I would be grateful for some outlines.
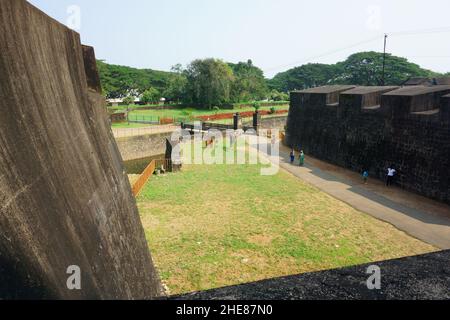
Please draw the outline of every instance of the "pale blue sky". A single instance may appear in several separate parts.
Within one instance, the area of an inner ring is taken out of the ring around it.
[[[450,0],[381,0],[377,1],[349,0],[184,0],[28,0],[51,16],[65,24],[73,20],[73,15],[67,12],[71,5],[79,6],[81,15],[80,32],[83,43],[94,46],[97,57],[110,63],[168,71],[173,64],[180,63],[185,65],[195,58],[215,57],[232,62],[251,60],[265,71],[266,76],[271,77],[276,73],[307,62],[332,63],[343,60],[350,54],[357,51],[370,50],[383,51],[383,32],[418,31],[440,28],[437,32],[412,32],[412,34],[391,36],[388,43],[388,52],[408,58],[424,67],[443,72],[450,72],[450,22],[447,17],[450,10]]]

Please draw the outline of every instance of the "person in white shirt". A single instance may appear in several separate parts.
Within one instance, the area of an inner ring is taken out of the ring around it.
[[[396,174],[396,170],[392,167],[391,167],[387,169],[387,175],[386,186],[391,186],[393,183],[394,178]]]

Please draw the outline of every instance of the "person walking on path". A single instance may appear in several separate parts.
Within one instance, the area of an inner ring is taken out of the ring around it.
[[[386,186],[392,186],[394,179],[394,178],[396,174],[396,170],[395,170],[392,165],[391,167],[387,169],[387,173]]]
[[[304,166],[305,160],[305,155],[303,151],[303,149],[300,153],[299,160],[300,162],[300,166]]]
[[[362,177],[363,175],[364,184],[367,184],[368,183],[369,173],[367,170],[364,170],[363,173]]]
[[[291,165],[294,164],[295,158],[295,152],[293,148],[290,153],[290,159]]]

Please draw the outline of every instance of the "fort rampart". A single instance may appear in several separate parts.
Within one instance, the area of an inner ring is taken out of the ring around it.
[[[297,149],[303,149],[306,153],[318,158],[356,171],[369,170],[372,176],[381,179],[385,178],[387,168],[393,165],[398,172],[396,183],[403,188],[450,204],[450,86],[437,86],[384,87],[328,86],[300,91],[291,93],[291,106],[287,123],[286,144]]]
[[[0,119],[0,299],[144,299],[159,296],[161,292],[159,278],[153,265],[130,185],[124,171],[122,159],[112,134],[106,111],[106,102],[100,94],[100,85],[93,48],[81,46],[79,35],[46,15],[24,0],[0,0],[0,108],[2,112]],[[73,265],[79,268],[80,288],[71,288],[67,285]]]

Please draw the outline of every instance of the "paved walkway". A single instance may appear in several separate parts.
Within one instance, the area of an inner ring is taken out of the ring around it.
[[[356,209],[388,223],[416,238],[442,249],[450,249],[450,206],[394,187],[386,188],[383,182],[373,179],[365,186],[359,174],[324,162],[307,156],[305,167],[299,167],[297,158],[295,165],[291,165],[289,159],[290,150],[281,145],[280,156],[280,167],[301,179],[315,186],[334,197],[348,204]]]

